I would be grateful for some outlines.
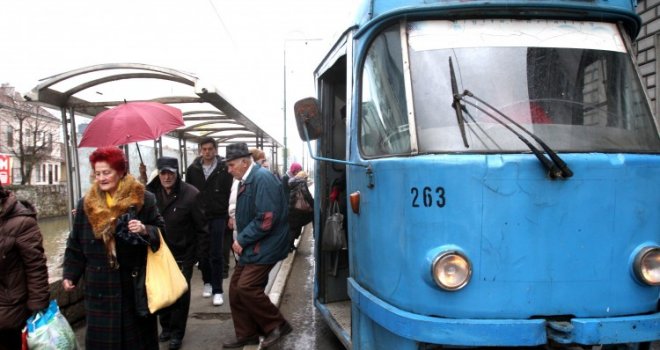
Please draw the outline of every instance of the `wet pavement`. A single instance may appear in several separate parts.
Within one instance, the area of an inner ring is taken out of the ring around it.
[[[313,250],[314,242],[310,224],[308,225],[298,245],[295,259],[283,293],[280,309],[294,329],[290,335],[284,338],[281,342],[270,347],[269,350],[338,350],[345,349],[325,322],[320,313],[315,307],[313,302],[314,278],[314,259]]]
[[[200,271],[195,267],[191,281],[192,292],[190,308],[186,330],[181,349],[210,350],[221,349],[223,342],[235,339],[233,324],[231,317],[228,297],[229,279],[223,279],[224,302],[223,306],[212,306],[212,298],[202,298],[203,284]],[[278,305],[295,256],[295,251],[275,266],[271,272],[269,282],[266,288],[267,293],[273,302]],[[83,324],[75,330],[78,341],[81,349],[85,349],[84,344],[85,328]],[[167,350],[169,342],[160,343],[160,350]],[[230,261],[229,275],[233,274],[234,262]],[[258,349],[257,346],[243,348],[247,349]]]

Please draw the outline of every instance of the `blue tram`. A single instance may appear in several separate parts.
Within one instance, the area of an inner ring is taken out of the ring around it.
[[[348,349],[433,349],[447,347],[574,346],[587,347],[617,344],[641,349],[660,338],[660,141],[658,126],[636,69],[631,45],[641,26],[632,1],[622,0],[489,0],[366,0],[356,13],[354,23],[346,29],[316,69],[317,97],[300,100],[294,107],[301,139],[316,140],[315,196],[317,210],[315,219],[316,265],[315,304]],[[338,249],[324,249],[325,221],[338,194],[348,244]]]

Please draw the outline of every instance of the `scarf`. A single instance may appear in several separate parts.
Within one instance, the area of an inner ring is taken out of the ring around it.
[[[111,201],[106,200],[106,192],[101,190],[96,182],[84,197],[84,211],[87,216],[92,227],[93,232],[95,239],[103,239],[108,257],[109,262],[111,267],[118,268],[116,257],[115,236],[115,230],[117,219],[123,214],[127,212],[130,206],[135,206],[138,212],[142,209],[144,202],[145,187],[131,175],[129,173],[119,181],[117,189]]]

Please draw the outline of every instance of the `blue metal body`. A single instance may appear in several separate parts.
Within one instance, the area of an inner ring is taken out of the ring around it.
[[[613,21],[622,23],[634,39],[641,25],[632,1],[366,1],[356,15],[356,29],[353,39],[353,80],[351,87],[352,114],[346,136],[348,162],[370,165],[368,175],[363,167],[346,166],[347,193],[360,192],[360,213],[348,212],[350,277],[348,291],[352,304],[352,329],[348,343],[355,349],[418,349],[421,343],[466,346],[531,346],[550,342],[588,344],[640,342],[660,339],[659,287],[644,285],[636,280],[631,265],[636,252],[644,245],[660,245],[660,156],[637,154],[561,154],[576,175],[568,180],[550,181],[532,154],[441,154],[363,159],[358,148],[357,136],[359,113],[360,66],[371,38],[384,26],[405,16],[420,18],[446,18],[525,17]],[[459,250],[469,257],[473,267],[470,283],[461,291],[449,292],[438,288],[431,275],[432,260],[441,251],[448,248]],[[428,188],[437,201],[438,188],[442,189],[443,206],[414,206],[412,188]],[[316,231],[321,231],[320,220],[316,220]],[[322,304],[316,305],[327,313]]]
[[[356,313],[402,338],[436,344],[513,346],[545,344],[547,321],[559,317],[570,320],[573,329],[549,335],[557,342],[592,344],[630,342],[660,338],[660,313],[655,312],[658,299],[658,289],[637,283],[631,269],[631,260],[640,244],[659,244],[660,156],[577,154],[563,156],[577,174],[568,181],[548,181],[532,155],[426,156],[372,161],[375,185],[373,190],[366,190],[366,178],[362,169],[350,169],[350,190],[361,189],[361,213],[350,215],[351,279],[349,288],[354,310],[353,342],[361,334],[379,333],[371,323],[356,322]],[[430,268],[433,257],[448,244],[464,252],[472,259],[474,270],[470,283],[462,291],[450,292],[439,289],[431,279]],[[412,208],[411,187],[444,187],[446,206]],[[378,335],[368,342],[378,342]]]

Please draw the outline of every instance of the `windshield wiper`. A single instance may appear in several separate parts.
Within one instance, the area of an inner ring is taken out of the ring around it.
[[[548,175],[551,179],[564,178],[572,177],[573,173],[568,167],[550,147],[546,143],[497,109],[486,102],[473,95],[469,90],[465,90],[462,94],[456,95],[458,100],[474,107],[500,124],[517,136],[532,152],[542,164],[547,171]],[[548,154],[552,160],[549,159],[525,137],[499,118],[494,115],[490,112],[475,103],[465,99],[466,96],[470,97],[483,104],[500,115],[508,121],[522,130],[533,138]]]
[[[470,148],[466,137],[465,127],[465,123],[464,118],[462,112],[462,106],[460,102],[462,98],[458,91],[457,83],[451,57],[449,57],[449,65],[451,81],[451,84],[453,99],[452,105],[456,112],[457,120],[465,148]]]

